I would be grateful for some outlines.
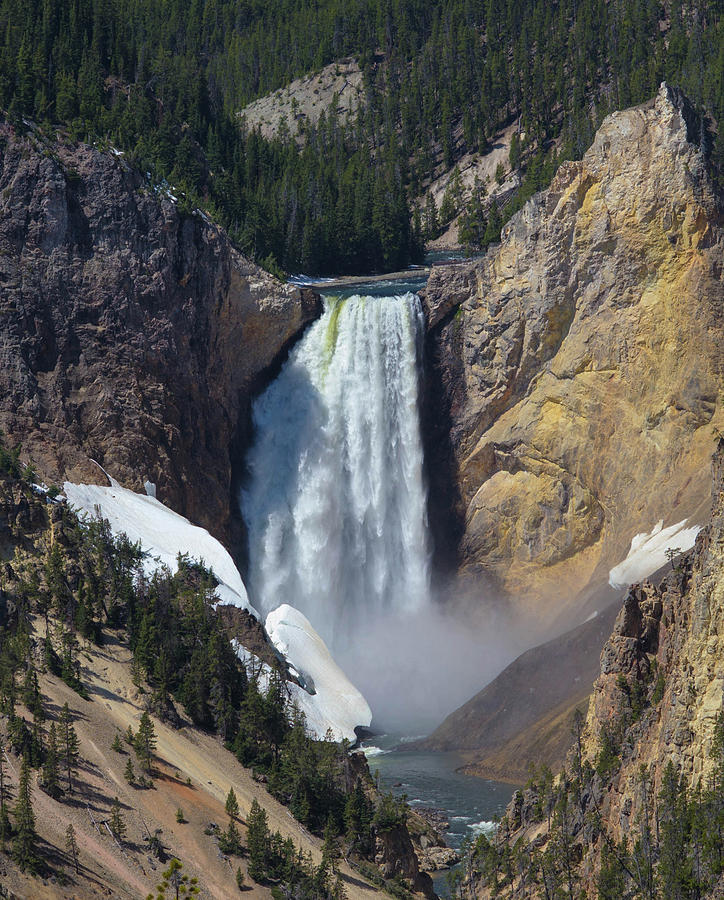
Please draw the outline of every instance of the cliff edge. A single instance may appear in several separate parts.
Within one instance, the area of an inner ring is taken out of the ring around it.
[[[125,485],[139,490],[145,478],[157,484],[158,498],[228,542],[235,505],[231,500],[234,455],[248,441],[250,400],[307,322],[319,314],[317,295],[281,284],[243,256],[230,243],[225,233],[200,212],[183,213],[170,187],[154,187],[129,166],[118,152],[44,137],[38,129],[22,137],[0,123],[0,425],[10,443],[18,443],[47,482],[102,480],[94,460]]]
[[[701,524],[709,507],[709,464],[717,429],[724,428],[722,389],[724,383],[721,201],[708,174],[704,155],[693,139],[698,133],[691,108],[681,93],[664,84],[653,102],[607,116],[583,160],[562,164],[549,189],[533,198],[503,229],[501,244],[481,260],[454,267],[433,269],[424,297],[428,326],[427,410],[432,516],[439,548],[472,595],[485,593],[478,585],[488,579],[509,608],[542,636],[561,632],[602,606],[609,570],[626,557],[633,535],[651,530],[657,522]],[[445,506],[451,495],[456,503],[451,516]]]

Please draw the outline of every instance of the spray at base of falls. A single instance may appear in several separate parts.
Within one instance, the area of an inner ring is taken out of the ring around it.
[[[248,528],[250,559],[248,585],[252,601],[265,615],[284,602],[302,611],[369,702],[378,723],[432,725],[480,685],[479,645],[467,623],[453,619],[431,602],[429,541],[418,402],[423,324],[419,297],[409,292],[401,296],[326,298],[324,315],[312,325],[290,355],[279,376],[256,401],[253,412],[256,437],[248,456],[249,478],[240,500]]]

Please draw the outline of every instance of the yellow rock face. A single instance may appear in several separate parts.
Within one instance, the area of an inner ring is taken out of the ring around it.
[[[664,84],[654,102],[607,117],[583,161],[562,165],[549,190],[533,199],[504,229],[501,246],[478,263],[454,270],[433,270],[425,298],[432,329],[431,336],[451,422],[451,465],[460,496],[458,511],[464,527],[459,547],[460,574],[470,585],[481,575],[492,576],[509,599],[511,607],[544,631],[569,616],[583,615],[586,596],[608,580],[608,570],[626,556],[633,535],[650,529],[658,522],[703,521],[709,507],[709,466],[717,428],[724,431],[724,298],[721,271],[724,243],[715,197],[700,150],[688,141],[684,103]],[[452,321],[435,313],[450,308],[450,297],[464,297]]]

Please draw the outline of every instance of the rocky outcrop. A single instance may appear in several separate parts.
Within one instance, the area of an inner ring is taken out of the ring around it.
[[[423,807],[416,809],[409,808],[407,818],[406,825],[418,863],[420,871],[428,873],[447,869],[460,861],[460,856],[457,850],[447,845],[443,835],[449,828],[449,822],[447,814],[443,810]]]
[[[672,810],[666,810],[662,790],[668,771],[689,790],[692,802],[712,788],[714,773],[724,771],[721,742],[724,707],[724,633],[720,624],[724,619],[724,442],[721,438],[713,463],[713,507],[710,521],[698,537],[693,553],[678,561],[657,587],[650,583],[631,586],[600,659],[600,673],[594,685],[586,723],[581,732],[580,759],[576,748],[571,750],[563,777],[544,790],[535,783],[515,796],[492,846],[500,850],[516,846],[524,859],[552,859],[564,839],[577,891],[595,896],[602,865],[620,860],[621,896],[625,882],[638,878],[630,853],[648,854],[651,866],[664,865],[664,832]],[[479,898],[494,896],[513,898],[527,896],[532,867],[495,888],[483,861],[497,858],[489,846],[470,859],[467,895]],[[724,883],[720,882],[707,896],[719,896]],[[721,832],[710,837],[721,852]],[[566,877],[552,865],[549,877]],[[713,795],[721,798],[721,780]],[[678,865],[686,865],[685,852]],[[664,891],[656,896],[674,896]]]
[[[402,879],[407,882],[414,893],[418,893],[430,898],[436,897],[429,874],[420,871],[418,860],[407,827],[402,825],[387,829],[376,829],[375,836],[374,862],[385,880],[397,880]]]
[[[679,775],[692,785],[705,781],[714,767],[713,747],[716,721],[724,709],[724,635],[721,624],[724,619],[724,439],[713,463],[713,512],[711,521],[698,538],[694,552],[676,566],[657,588],[649,583],[632,586],[601,656],[600,674],[595,684],[587,722],[587,749],[592,758],[601,742],[601,729],[609,726],[630,701],[635,685],[659,684],[657,703],[632,726],[622,743],[622,764],[604,800],[604,810],[617,841],[633,824],[640,801],[640,766],[645,765],[651,770],[653,791],[658,793],[666,763],[673,762]]]
[[[94,460],[125,485],[139,489],[146,478],[157,484],[158,498],[222,538],[230,537],[235,506],[231,500],[233,459],[248,439],[250,400],[307,322],[318,314],[318,297],[279,283],[237,252],[223,232],[199,212],[182,213],[169,190],[155,190],[112,151],[42,139],[38,133],[20,138],[5,124],[0,127],[0,425],[11,442],[18,442],[48,483],[102,479]]]
[[[691,109],[679,93],[663,84],[656,98],[645,105],[608,116],[582,161],[562,164],[549,189],[533,198],[504,228],[500,246],[475,263],[433,270],[423,299],[428,321],[427,411],[432,517],[440,557],[456,569],[473,594],[486,578],[539,634],[586,617],[586,595],[608,580],[608,570],[626,556],[633,534],[650,530],[659,519],[703,521],[709,502],[708,468],[716,430],[723,424],[722,389],[724,383],[721,208],[701,151],[692,140],[696,130]]]

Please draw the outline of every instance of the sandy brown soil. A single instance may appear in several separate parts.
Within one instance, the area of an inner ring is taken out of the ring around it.
[[[66,701],[73,713],[83,759],[78,775],[79,787],[71,797],[58,803],[35,786],[33,794],[37,830],[44,844],[43,854],[58,872],[64,870],[69,882],[63,887],[56,878],[45,880],[23,876],[0,855],[0,883],[20,898],[77,898],[81,900],[98,897],[145,898],[158,882],[165,867],[146,852],[144,834],[159,828],[168,855],[181,858],[186,873],[198,879],[202,897],[224,899],[239,895],[235,879],[237,865],[244,871],[248,897],[269,897],[271,892],[248,879],[245,860],[221,855],[214,837],[203,833],[210,821],[226,827],[224,802],[230,786],[234,787],[240,806],[242,841],[245,837],[244,821],[254,797],[266,809],[270,827],[291,838],[318,862],[321,856],[321,841],[307,832],[217,740],[187,724],[176,731],[154,719],[157,738],[154,789],[142,789],[128,785],[123,774],[129,755],[110,749],[116,730],[136,729],[143,710],[143,697],[130,679],[130,652],[114,633],[106,633],[107,641],[103,648],[89,647],[83,651],[83,678],[92,699],[86,701],[54,676],[44,675],[40,683],[46,710],[55,718]],[[121,800],[128,835],[120,848],[104,827],[115,795]],[[343,866],[346,893],[351,900],[367,900],[380,892]],[[65,831],[69,821],[74,825],[80,850],[81,873],[77,877],[65,852]],[[17,783],[19,760],[6,754],[12,787]],[[186,822],[176,823],[176,809],[182,808]],[[134,768],[139,775],[139,763],[131,753]]]
[[[291,136],[297,136],[300,124],[316,124],[323,111],[327,111],[336,93],[338,112],[341,122],[354,113],[364,100],[364,92],[362,72],[354,59],[346,58],[326,66],[317,73],[297,79],[286,86],[260,98],[248,105],[238,115],[245,118],[248,129],[259,127],[266,138],[272,138],[277,134],[280,123],[286,120]]]
[[[487,198],[505,195],[519,184],[518,176],[510,171],[509,157],[511,138],[517,127],[516,123],[504,129],[496,135],[490,150],[482,156],[476,153],[466,153],[456,164],[459,169],[466,199],[469,199],[476,177],[485,185]],[[427,250],[456,250],[460,248],[458,233],[458,221],[456,217],[439,237],[427,244]],[[427,194],[431,193],[439,210],[445,193],[452,178],[454,169],[445,171],[432,182],[418,202],[423,209]],[[502,165],[507,176],[499,185],[495,176],[498,165]]]

